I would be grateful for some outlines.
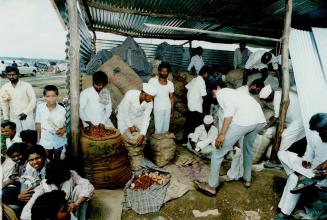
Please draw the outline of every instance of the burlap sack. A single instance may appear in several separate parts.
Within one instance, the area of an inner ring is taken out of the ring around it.
[[[174,140],[175,137],[173,133],[163,133],[161,134],[153,134],[150,139],[150,148],[152,152],[154,162],[157,166],[162,167],[172,162],[173,159],[175,158],[176,144]]]
[[[82,129],[81,134],[81,149],[83,156],[84,171],[87,178],[91,181],[95,188],[108,189],[115,188],[123,186],[129,180],[131,176],[131,170],[130,170],[127,158],[127,154],[125,150],[122,145],[122,140],[120,132],[117,129],[115,134],[107,137],[96,138],[86,135]]]
[[[272,127],[268,129],[267,130],[263,135],[258,134],[253,144],[253,150],[252,148],[253,156],[253,164],[257,164],[265,154],[266,151],[268,147],[272,140],[273,135],[274,137],[275,127]]]
[[[124,62],[119,56],[115,55],[114,56],[102,65],[101,66],[98,70],[104,71],[108,76],[109,77],[111,82],[124,94],[129,90],[132,89],[142,89],[142,81],[140,77],[135,73],[133,69],[129,67],[129,65]]]
[[[138,171],[141,170],[142,161],[144,160],[144,150],[143,152],[146,142],[146,141],[144,138],[143,144],[139,146],[136,146],[136,143],[138,138],[140,134],[139,132],[135,132],[131,133],[128,128],[123,135],[124,146],[127,151],[131,169],[134,171]]]
[[[225,78],[226,84],[231,88],[235,88],[233,89],[240,87],[242,84],[243,74],[243,70],[241,69],[234,69],[230,71],[226,74],[226,80]]]

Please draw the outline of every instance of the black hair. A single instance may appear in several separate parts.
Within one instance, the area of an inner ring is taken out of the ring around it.
[[[93,82],[95,85],[102,84],[107,85],[108,83],[108,77],[106,73],[102,71],[98,71],[94,73],[92,78]]]
[[[46,179],[47,184],[54,184],[58,186],[62,183],[67,180],[67,179],[70,175],[70,171],[67,165],[64,161],[60,160],[53,160],[48,163],[47,162],[46,171]]]
[[[35,145],[34,145],[27,149],[26,153],[27,157],[31,154],[34,154],[35,153],[39,155],[44,159],[46,159],[46,151],[43,146],[37,144]]]
[[[29,143],[33,145],[35,145],[37,142],[37,131],[35,130],[24,130],[20,132],[20,136],[23,142],[25,143]]]
[[[205,73],[209,73],[210,69],[210,67],[206,65],[205,65],[200,69],[199,74],[200,76],[201,74],[201,76],[205,74]]]
[[[164,62],[163,62],[161,63],[160,63],[158,67],[158,71],[159,71],[164,68],[166,68],[168,71],[169,73],[170,69],[170,65],[168,63]]]
[[[9,129],[16,129],[16,124],[13,122],[9,121],[5,121],[1,123],[1,128],[4,128],[8,126],[11,128]]]
[[[7,73],[11,72],[15,72],[15,74],[19,75],[19,69],[15,67],[9,66],[8,65],[5,69],[6,74]]]
[[[55,92],[55,93],[58,97],[59,93],[58,88],[54,85],[46,85],[43,89],[43,94],[45,97],[46,93],[46,92],[51,91]]]
[[[203,50],[203,48],[201,47],[197,47],[195,50],[195,54],[199,55],[201,50],[202,52]]]
[[[250,85],[256,85],[256,87],[263,88],[265,87],[264,81],[260,78],[258,79],[254,79],[256,80],[252,81]]]
[[[326,130],[327,128],[327,113],[318,113],[314,115],[313,115],[309,121],[310,129],[313,130],[320,132],[318,131]]]
[[[227,85],[224,81],[220,80],[218,80],[215,87],[217,88],[218,86],[222,89],[227,87]]]
[[[6,154],[10,157],[15,153],[19,153],[23,155],[25,159],[26,157],[26,152],[27,148],[26,144],[22,143],[13,143],[7,150]]]
[[[38,197],[32,207],[31,212],[31,219],[34,220],[41,220],[56,219],[56,216],[58,212],[61,208],[63,206],[67,206],[67,201],[65,197],[65,192],[60,190],[53,190],[53,191],[45,193]]]

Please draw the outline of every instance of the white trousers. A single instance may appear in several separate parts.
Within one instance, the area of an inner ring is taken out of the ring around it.
[[[189,151],[193,152],[194,154],[198,156],[203,157],[210,159],[211,158],[211,154],[212,152],[215,148],[216,147],[211,144],[208,145],[203,148],[202,148],[200,152],[195,150],[196,149],[193,149],[190,142],[189,143],[189,138],[192,138],[193,133],[190,133],[188,137],[187,147]]]
[[[169,128],[170,122],[171,109],[168,109],[164,110],[154,110],[154,116],[155,128],[155,132],[156,134],[168,132]]]
[[[35,130],[35,123],[33,114],[30,114],[29,116],[28,114],[25,120],[20,120],[18,117],[12,118],[9,120],[13,122],[16,124],[16,132],[19,133],[23,130],[29,130],[27,129],[34,130]]]
[[[300,193],[298,194],[292,194],[290,191],[296,187],[298,180],[298,176],[293,173],[294,174],[289,175],[287,181],[286,185],[285,185],[281,199],[278,205],[278,206],[284,214],[289,215],[291,214],[295,207],[301,195]]]
[[[227,173],[228,178],[231,180],[237,180],[243,177],[244,170],[243,165],[243,156],[241,148],[235,147],[235,153],[233,156],[231,166]]]

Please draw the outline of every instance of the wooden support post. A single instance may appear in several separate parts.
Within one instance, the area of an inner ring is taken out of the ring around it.
[[[78,21],[77,0],[67,0],[68,11],[69,21],[70,45],[69,50],[68,55],[69,53],[70,87],[70,92],[71,98],[70,96],[71,104],[70,114],[71,126],[71,140],[73,151],[73,156],[76,157],[78,156],[79,136],[79,104],[80,82],[80,71],[79,67],[80,63],[80,42],[78,25]]]
[[[190,39],[189,44],[189,52],[191,58],[192,56],[192,41]]]
[[[284,128],[286,115],[289,103],[289,90],[290,86],[289,67],[289,38],[291,26],[292,8],[292,0],[286,0],[286,10],[285,14],[284,27],[282,41],[282,94],[280,107],[279,118],[279,122],[276,133],[272,151],[270,159],[272,161],[277,161],[277,153],[279,149],[281,141],[281,136],[283,132]]]
[[[96,35],[95,31],[91,32],[93,33],[92,44],[92,50],[93,54],[96,54]]]

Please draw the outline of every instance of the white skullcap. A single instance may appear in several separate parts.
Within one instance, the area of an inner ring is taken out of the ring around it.
[[[213,122],[213,117],[210,115],[206,115],[203,120],[204,124],[212,124]]]
[[[147,83],[143,83],[143,88],[142,90],[149,95],[154,96],[157,94],[157,89],[151,84]]]
[[[272,89],[269,83],[268,85],[267,85],[260,91],[259,96],[261,99],[265,99],[269,97],[268,96],[272,93]]]

